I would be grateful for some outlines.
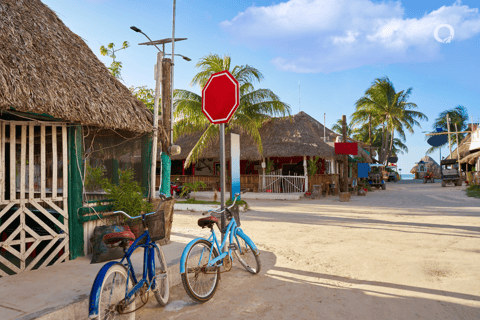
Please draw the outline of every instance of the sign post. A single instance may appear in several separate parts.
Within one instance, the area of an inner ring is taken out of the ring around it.
[[[202,111],[212,124],[220,124],[220,165],[221,171],[220,175],[221,201],[221,210],[225,208],[226,169],[225,156],[225,123],[228,123],[239,105],[240,98],[239,91],[239,82],[226,70],[211,75],[202,91]],[[224,229],[226,225],[225,213],[223,211],[221,218],[222,242],[224,238]]]

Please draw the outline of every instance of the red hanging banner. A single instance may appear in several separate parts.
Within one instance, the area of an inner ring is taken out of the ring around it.
[[[358,153],[358,144],[356,143],[352,143],[346,142],[348,143],[335,143],[335,154],[340,155],[338,154],[355,155],[355,157]]]

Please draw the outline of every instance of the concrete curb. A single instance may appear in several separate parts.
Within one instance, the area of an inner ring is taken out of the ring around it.
[[[82,296],[83,299],[79,299],[76,301],[66,306],[60,307],[56,309],[47,309],[34,313],[26,315],[17,319],[22,320],[28,320],[32,319],[45,320],[72,319],[88,319],[89,296]],[[169,285],[170,288],[181,283],[181,277],[179,271],[179,261],[177,263],[168,267]],[[141,272],[136,276],[142,277]],[[153,298],[153,294],[151,294],[149,298]]]

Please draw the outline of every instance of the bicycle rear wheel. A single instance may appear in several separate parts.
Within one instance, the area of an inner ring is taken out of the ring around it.
[[[246,235],[242,234],[243,235],[237,234],[235,237],[238,245],[240,249],[234,250],[234,252],[241,265],[249,272],[253,274],[258,274],[261,268],[261,263],[259,258],[259,254],[255,254],[255,252],[250,246],[246,240],[247,239],[251,240]]]
[[[99,305],[99,320],[116,319],[131,320],[135,320],[135,304],[134,297],[132,297],[133,300],[127,307],[124,300],[127,286],[127,276],[128,274],[126,268],[120,264],[115,264],[110,267],[106,273],[100,290]],[[128,281],[128,290],[132,290],[133,284],[131,277]]]
[[[165,257],[162,249],[155,246],[155,253],[153,258],[155,259],[155,277],[156,275],[155,283],[153,289],[154,294],[157,301],[160,305],[164,306],[168,303],[169,297],[169,288],[168,269]]]
[[[210,300],[214,295],[218,285],[220,270],[218,266],[207,267],[211,251],[211,260],[218,256],[218,252],[214,246],[212,249],[212,245],[208,240],[202,239],[194,243],[188,252],[185,262],[185,272],[181,275],[183,285],[188,295],[194,300],[200,302],[204,302]]]

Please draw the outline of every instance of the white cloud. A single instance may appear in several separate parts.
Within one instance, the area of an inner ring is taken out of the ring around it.
[[[442,44],[436,41],[433,34],[436,26],[443,24],[449,24],[455,29],[455,35],[452,42],[466,40],[480,33],[480,17],[478,9],[466,6],[457,1],[450,6],[444,6],[417,19],[405,17],[404,10],[400,2],[374,3],[370,0],[291,0],[286,2],[264,7],[251,6],[229,21],[222,22],[221,26],[237,40],[256,47],[265,47],[282,54],[273,58],[272,63],[282,70],[305,73],[312,72],[330,72],[380,63],[384,64],[414,61],[431,61],[439,58]],[[448,28],[439,32],[448,32]]]

